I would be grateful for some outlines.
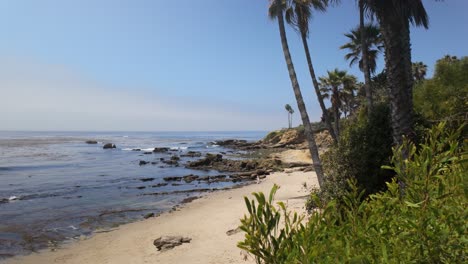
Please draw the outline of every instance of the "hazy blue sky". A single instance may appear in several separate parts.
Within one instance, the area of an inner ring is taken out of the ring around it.
[[[287,117],[284,104],[289,103],[296,107],[280,44],[277,23],[268,19],[267,12],[268,0],[180,0],[176,1],[142,0],[0,0],[0,130],[268,130],[287,126]],[[430,30],[412,29],[413,60],[426,62],[431,73],[434,62],[445,54],[461,56],[468,55],[468,0],[449,0],[442,2],[423,0],[430,17]],[[331,8],[326,14],[316,14],[311,27],[310,47],[318,76],[335,67],[349,69],[344,57],[344,52],[337,48],[347,41],[343,34],[358,23],[358,13],[354,0],[343,0],[342,6]],[[319,120],[321,114],[313,92],[298,34],[289,30],[288,35],[293,58],[312,120]],[[348,71],[361,77],[360,72],[354,67]],[[299,115],[295,114],[295,123],[299,123]]]

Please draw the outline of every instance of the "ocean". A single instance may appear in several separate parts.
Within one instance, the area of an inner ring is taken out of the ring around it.
[[[109,230],[122,224],[142,219],[145,215],[152,213],[156,214],[170,210],[184,199],[203,194],[202,189],[221,189],[230,187],[240,183],[224,182],[209,183],[194,181],[165,182],[162,178],[193,174],[201,176],[214,176],[222,173],[215,171],[205,171],[186,169],[184,163],[202,158],[207,153],[220,153],[229,158],[241,158],[242,152],[215,145],[216,140],[235,139],[255,141],[265,136],[267,132],[72,132],[0,132],[0,259],[20,254],[25,254],[49,247],[55,247],[66,241],[71,241],[85,237],[97,230]],[[180,157],[179,166],[164,163],[161,159],[170,160],[172,156]],[[190,151],[201,152],[202,157],[187,157],[183,155]],[[170,148],[168,152],[156,153],[151,151],[156,147]],[[116,145],[116,149],[103,149],[103,143],[112,143]],[[86,140],[96,140],[99,144],[86,144]],[[140,161],[149,162],[145,165],[140,165]]]

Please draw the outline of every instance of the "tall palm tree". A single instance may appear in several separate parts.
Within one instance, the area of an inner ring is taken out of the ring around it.
[[[375,73],[377,65],[377,58],[380,53],[383,49],[381,34],[380,35],[379,27],[373,24],[366,24],[365,27],[367,42],[367,47],[368,61],[367,59],[369,73],[371,74]],[[345,59],[349,61],[351,66],[358,64],[360,70],[364,73],[364,65],[362,57],[362,51],[361,28],[358,26],[350,31],[350,33],[343,34],[349,39],[349,42],[341,46],[340,49],[345,49],[349,52],[345,55]]]
[[[422,62],[415,62],[417,63],[412,63],[412,69],[413,77],[414,81],[419,82],[425,79],[425,78],[427,71],[427,65],[426,65]]]
[[[342,99],[343,97],[341,93],[344,87],[344,84],[347,78],[347,72],[336,69],[332,71],[327,71],[328,75],[327,77],[320,77],[321,88],[321,92],[323,93],[325,97],[330,99],[332,106],[332,110],[334,115],[335,127],[335,133],[339,139],[340,133],[340,127],[339,123],[340,119],[340,109],[342,105]]]
[[[288,128],[291,129],[292,125],[292,115],[294,112],[293,108],[288,104],[286,104],[285,107],[285,109],[288,113]]]
[[[323,187],[323,182],[324,176],[316,142],[315,141],[314,135],[303,99],[289,49],[284,23],[283,13],[284,7],[282,0],[273,0],[270,6],[269,11],[270,18],[276,18],[278,22],[281,42],[285,60],[288,70],[292,86],[305,131],[305,135],[307,140],[313,163],[314,168],[319,182],[319,187]]]
[[[316,77],[307,40],[309,35],[309,23],[312,16],[313,10],[324,12],[326,9],[330,0],[287,0],[285,8],[286,8],[285,15],[286,22],[296,30],[300,34],[305,52],[309,70],[315,92],[322,111],[322,115],[331,136],[336,143],[337,141],[337,137],[334,132],[329,116],[320,91],[319,84]]]
[[[392,130],[394,143],[398,145],[402,143],[403,136],[413,139],[415,134],[413,128],[413,107],[412,94],[413,84],[411,56],[410,33],[410,23],[428,28],[428,17],[423,4],[421,0],[362,0],[364,8],[377,18],[379,23],[384,43],[385,51],[385,60],[389,92],[391,106]]]
[[[363,71],[365,79],[364,88],[366,93],[366,97],[368,106],[368,115],[370,116],[371,110],[372,112],[373,102],[371,82],[369,59],[368,46],[368,41],[367,43],[368,38],[366,32],[364,17],[365,13],[365,0],[359,0],[360,25],[360,34],[361,42],[362,50],[361,48],[362,56],[362,61]]]

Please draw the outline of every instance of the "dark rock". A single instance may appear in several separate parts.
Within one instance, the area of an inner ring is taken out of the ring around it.
[[[189,203],[195,200],[200,198],[201,197],[194,196],[193,197],[189,197],[182,200],[181,203],[184,204]]]
[[[183,177],[173,176],[175,177],[164,177],[163,180],[166,181],[181,181]]]
[[[165,159],[164,158],[160,158],[160,161],[164,161]]]
[[[147,154],[152,154],[154,152],[145,152],[142,154],[149,155]]]
[[[220,162],[221,161],[223,156],[220,154],[212,154],[208,153],[205,157],[206,158],[195,161],[189,163],[188,166],[189,167],[196,167],[205,166],[209,166],[216,162]]]
[[[169,148],[163,147],[159,148],[158,147],[154,148],[153,152],[156,153],[161,153],[168,152],[169,150]]]
[[[154,217],[156,215],[153,213],[149,213],[145,215],[144,214],[144,219],[146,219]]]
[[[116,145],[111,143],[106,143],[105,145],[104,143],[103,149],[112,149],[116,148]]]
[[[179,165],[178,161],[174,160],[170,159],[172,160],[165,160],[162,162],[168,165],[177,166],[179,166]]]
[[[176,161],[180,160],[180,157],[179,157],[175,155],[171,157],[171,160]]]
[[[140,181],[145,182],[152,181],[156,178],[143,178],[139,179]]]
[[[183,178],[186,183],[190,183],[195,180],[199,178],[199,176],[191,174],[189,175],[187,175],[183,177]]]
[[[181,245],[184,243],[189,243],[192,239],[187,237],[177,236],[164,236],[154,240],[153,244],[158,250],[159,251],[163,251],[168,250]]]
[[[138,186],[140,187],[136,187],[136,189],[140,189],[139,190],[147,188],[144,186]]]
[[[154,165],[158,164],[158,162],[151,162],[152,165]]]
[[[237,229],[232,229],[227,231],[226,234],[229,236],[233,235],[242,231],[240,228],[240,227],[235,228]]]
[[[84,142],[87,144],[97,144],[98,142],[94,140],[88,140]]]
[[[159,184],[153,185],[150,187],[156,188],[166,186],[169,184],[167,183],[157,183]]]
[[[247,141],[245,140],[227,139],[229,140],[215,141],[216,146],[217,145],[222,146],[228,146],[243,145],[247,143]]]
[[[132,149],[132,151],[141,151],[141,149],[137,148],[136,149]]]
[[[256,171],[256,173],[258,176],[262,175],[266,175],[270,174],[266,171],[262,169],[260,169]]]
[[[140,166],[145,165],[149,163],[148,161],[140,160],[139,163]]]
[[[188,151],[187,153],[179,155],[182,157],[201,157],[202,155],[202,153],[201,152],[193,151]]]

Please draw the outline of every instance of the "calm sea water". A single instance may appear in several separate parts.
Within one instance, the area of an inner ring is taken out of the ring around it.
[[[184,168],[183,164],[199,158],[181,158],[179,167],[171,166],[161,162],[160,158],[168,159],[173,155],[180,155],[188,151],[198,151],[203,153],[226,153],[226,155],[236,155],[234,151],[214,145],[213,141],[232,138],[253,141],[262,138],[267,132],[160,132],[156,133],[136,132],[0,132],[0,259],[17,254],[25,254],[65,240],[75,239],[90,234],[95,230],[115,227],[121,224],[140,219],[147,213],[159,213],[170,209],[184,198],[201,194],[196,192],[185,194],[146,195],[157,192],[167,192],[208,188],[216,189],[228,187],[234,184],[228,182],[208,184],[195,181],[191,183],[179,182],[161,186],[157,184],[164,183],[163,177],[172,176],[183,176],[191,173],[202,176],[220,174],[215,171],[196,171]],[[156,147],[168,147],[172,149],[167,153],[143,154],[145,150],[150,151]],[[117,149],[105,150],[101,146],[108,142],[116,143]],[[140,160],[157,163],[142,166],[138,165]],[[100,144],[93,145],[84,143],[88,140],[97,140]],[[131,151],[137,148],[143,151]]]

